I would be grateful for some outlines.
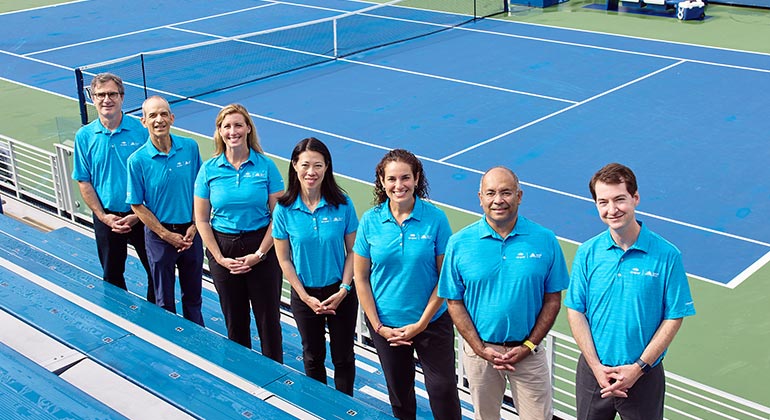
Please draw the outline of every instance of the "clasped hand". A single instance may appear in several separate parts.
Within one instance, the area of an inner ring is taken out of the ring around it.
[[[602,366],[593,372],[601,388],[601,397],[604,398],[612,397],[627,398],[629,389],[634,385],[641,375],[641,373],[635,364],[623,365],[614,367]]]
[[[415,323],[406,325],[405,326],[392,328],[383,326],[380,330],[380,335],[387,339],[387,340],[392,347],[408,345],[412,345],[413,341],[412,340],[416,335],[422,332],[424,328]]]

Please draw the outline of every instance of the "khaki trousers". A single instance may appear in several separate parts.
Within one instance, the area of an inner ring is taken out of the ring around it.
[[[475,412],[475,420],[499,420],[502,401],[506,388],[506,382],[510,383],[512,398],[519,416],[523,420],[551,420],[553,416],[552,384],[545,351],[539,347],[537,352],[531,354],[515,365],[515,372],[495,370],[492,364],[475,354],[468,344],[464,342],[463,362],[465,371],[469,384]],[[486,344],[501,353],[506,353],[512,349],[498,345]]]

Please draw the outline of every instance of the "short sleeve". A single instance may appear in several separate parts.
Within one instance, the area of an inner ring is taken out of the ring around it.
[[[91,165],[90,158],[88,155],[88,138],[84,127],[78,130],[75,137],[72,180],[86,182],[92,182],[91,171]]]
[[[284,181],[275,163],[270,159],[265,156],[268,163],[268,194],[271,195],[280,192],[284,191]]]
[[[272,237],[276,239],[283,240],[288,239],[289,235],[288,234],[286,218],[288,209],[281,204],[277,204],[274,209],[273,213],[272,228]]]
[[[453,300],[463,300],[464,297],[465,287],[457,266],[457,241],[454,239],[450,239],[446,248],[445,258],[443,262],[438,285],[438,296],[442,298]]]
[[[547,293],[553,293],[561,291],[568,288],[569,282],[569,277],[562,249],[555,235],[551,234],[553,258],[549,273],[544,285],[544,291]]]
[[[140,148],[128,159],[127,166],[127,170],[128,174],[127,179],[127,186],[126,203],[132,205],[144,204],[144,190],[142,169],[137,154],[141,152],[144,148]]]
[[[195,182],[194,187],[194,196],[205,199],[210,199],[210,187],[208,181],[208,175],[207,166],[203,165],[198,172]]]
[[[436,256],[444,255],[448,241],[452,234],[451,227],[449,223],[448,219],[445,213],[441,209],[436,208],[438,215],[436,236]]]
[[[347,235],[356,231],[359,225],[356,211],[352,201],[347,195],[346,198],[346,221],[345,234]]]
[[[361,222],[358,227],[356,237],[353,248],[353,251],[360,256],[366,258],[371,258],[370,245],[367,239],[367,218],[368,213],[365,213],[362,217]]]
[[[585,253],[580,247],[573,261],[571,274],[564,305],[569,308],[582,313],[586,313],[586,292],[587,288],[586,257]]]

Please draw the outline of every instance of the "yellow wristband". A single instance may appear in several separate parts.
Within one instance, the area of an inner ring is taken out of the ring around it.
[[[529,340],[525,340],[522,344],[530,349],[531,352],[534,352],[536,348],[536,345],[530,341]]]

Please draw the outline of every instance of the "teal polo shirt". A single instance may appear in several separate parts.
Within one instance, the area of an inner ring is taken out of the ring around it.
[[[371,260],[370,282],[379,317],[382,323],[387,326],[396,327],[414,323],[419,320],[438,281],[436,257],[444,254],[447,241],[451,235],[451,229],[445,213],[432,204],[417,198],[411,215],[399,226],[390,212],[389,200],[369,210],[361,217],[353,252]],[[430,321],[432,322],[446,311],[445,302]]]
[[[191,222],[193,211],[193,188],[195,179],[202,162],[199,151],[198,144],[192,139],[174,135],[169,153],[162,153],[155,147],[150,139],[128,158],[128,185],[126,199],[127,204],[143,204],[152,212],[161,223],[180,224]]]
[[[211,227],[220,232],[234,234],[258,230],[268,225],[272,219],[268,201],[269,195],[284,191],[284,182],[274,162],[263,154],[250,150],[249,158],[236,170],[223,154],[207,160],[201,168],[195,182],[194,196],[210,200],[212,210]]]
[[[127,186],[126,173],[127,167],[126,163],[130,155],[143,145],[148,137],[148,131],[138,120],[124,114],[121,123],[117,129],[112,132],[105,128],[98,118],[78,130],[75,136],[72,179],[76,181],[87,182],[91,183],[104,209],[116,212],[130,212],[130,206],[126,202],[126,190]]]
[[[680,252],[675,246],[640,223],[641,230],[635,244],[625,251],[616,245],[611,236],[609,229],[584,243],[578,248],[572,268],[570,284],[564,303],[567,307],[584,314],[587,318],[595,347],[601,363],[607,366],[616,366],[634,363],[642,354],[663,320],[680,318],[696,314]],[[651,365],[658,365],[665,353]]]
[[[356,231],[358,227],[358,219],[352,201],[346,195],[346,203],[336,207],[329,205],[323,197],[312,213],[299,197],[291,206],[277,205],[274,210],[272,236],[277,239],[288,240],[290,244],[291,256],[298,278],[305,287],[318,288],[330,285],[342,280],[346,256],[345,247],[345,236]]]
[[[439,282],[439,296],[447,299],[463,301],[481,339],[490,342],[523,341],[528,337],[542,309],[544,293],[560,292],[568,287],[569,279],[566,263],[560,246],[553,232],[519,215],[513,230],[507,237],[503,238],[491,228],[485,218],[473,223],[456,233],[449,240]]]

